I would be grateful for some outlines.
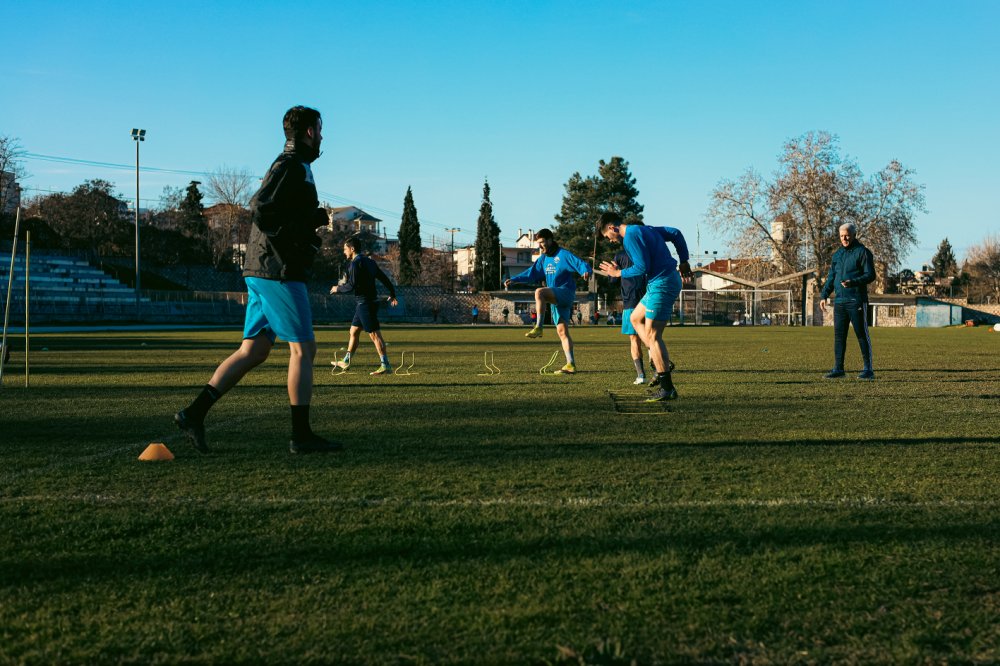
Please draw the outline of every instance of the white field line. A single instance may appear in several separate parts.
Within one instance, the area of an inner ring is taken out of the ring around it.
[[[356,497],[293,498],[230,495],[218,497],[207,496],[145,497],[93,494],[48,494],[0,497],[0,504],[35,503],[68,503],[102,505],[204,505],[209,506],[230,505],[239,507],[252,506],[303,506],[435,508],[469,508],[510,507],[560,509],[618,508],[625,509],[770,508],[1000,508],[1000,501],[960,500],[898,500],[866,496],[831,499],[789,498],[756,499],[748,498],[693,500],[635,501],[594,498],[540,499],[498,497],[484,498],[427,499],[419,498],[387,497],[378,498]]]
[[[0,487],[23,478],[43,475],[48,472],[57,469],[74,466],[93,461],[107,459],[127,451],[136,451],[138,456],[151,442],[170,443],[178,442],[190,447],[186,440],[186,435],[175,426],[168,434],[160,435],[150,440],[119,445],[92,453],[78,456],[70,455],[61,456],[58,460],[46,465],[10,472],[0,475]],[[217,423],[213,423],[211,427],[220,427],[234,425],[250,419],[248,414]],[[211,446],[211,438],[208,445]]]

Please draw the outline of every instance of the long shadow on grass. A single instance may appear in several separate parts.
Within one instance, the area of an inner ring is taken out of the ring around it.
[[[252,513],[193,508],[178,516],[175,506],[168,513],[131,518],[121,511],[92,518],[85,543],[68,543],[56,533],[22,531],[23,539],[46,546],[46,555],[22,557],[8,549],[0,561],[0,585],[7,588],[46,584],[74,586],[86,583],[154,578],[185,584],[257,573],[254,580],[301,579],[306,573],[379,571],[384,575],[449,564],[478,568],[503,567],[515,559],[573,566],[574,562],[607,556],[635,555],[657,559],[671,553],[697,561],[723,547],[727,556],[749,556],[785,549],[826,548],[845,555],[874,547],[879,553],[924,545],[961,552],[1000,536],[1000,522],[988,515],[971,516],[959,508],[927,520],[922,511],[908,512],[913,522],[931,520],[931,525],[901,525],[904,512],[894,511],[891,516],[853,513],[849,509],[804,519],[791,512],[775,523],[775,509],[679,509],[630,511],[623,525],[621,511],[593,510],[583,522],[577,510],[562,508],[530,511],[527,516],[485,508],[462,509],[466,514],[456,517],[454,509],[421,510],[419,517],[362,509],[366,526],[354,530],[340,528],[337,522],[314,517],[315,509],[253,508]],[[545,534],[529,534],[525,524],[542,525]],[[45,526],[59,526],[60,518],[48,515]],[[186,533],[183,525],[198,526]],[[85,552],[89,547],[103,552]]]

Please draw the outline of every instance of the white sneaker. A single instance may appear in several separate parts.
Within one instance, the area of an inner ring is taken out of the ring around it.
[[[636,385],[640,385],[645,383],[645,377],[644,375],[640,375],[634,380],[633,384]]]

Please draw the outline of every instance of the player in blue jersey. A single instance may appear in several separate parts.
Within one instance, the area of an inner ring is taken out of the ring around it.
[[[538,322],[526,335],[529,339],[543,336],[544,305],[550,305],[553,323],[560,339],[567,362],[556,374],[575,374],[575,362],[572,339],[568,327],[576,291],[576,280],[578,276],[587,279],[591,273],[590,266],[567,250],[560,248],[549,229],[541,229],[535,235],[541,255],[531,268],[505,281],[503,286],[507,287],[512,283],[527,283],[544,281],[546,286],[536,289],[535,297]]]
[[[357,300],[355,315],[350,328],[347,352],[342,360],[330,362],[335,366],[345,370],[350,366],[352,354],[356,351],[362,329],[369,335],[380,357],[380,366],[370,375],[383,375],[391,372],[386,345],[381,333],[380,323],[378,319],[378,306],[376,280],[382,282],[390,292],[389,303],[394,306],[397,304],[395,290],[390,280],[372,258],[359,254],[360,242],[352,237],[344,242],[343,251],[348,263],[345,282],[332,286],[330,294],[342,294],[353,293]]]
[[[622,270],[611,262],[602,262],[600,268],[612,277],[633,278],[645,274],[648,290],[633,311],[630,318],[648,348],[657,376],[649,385],[657,390],[650,401],[677,399],[677,393],[671,378],[669,355],[662,337],[664,328],[669,320],[672,308],[682,288],[681,274],[686,278],[691,278],[688,250],[682,233],[676,228],[644,226],[641,222],[625,224],[615,212],[602,213],[597,230],[609,241],[622,243],[632,263],[632,267]],[[672,243],[677,251],[680,265],[671,255],[666,242]]]

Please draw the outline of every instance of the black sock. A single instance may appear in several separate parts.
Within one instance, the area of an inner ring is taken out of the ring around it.
[[[673,390],[673,385],[672,381],[671,372],[667,371],[668,372],[658,372],[657,374],[660,381],[660,385],[668,391]]]
[[[292,438],[298,441],[302,441],[307,439],[313,434],[309,422],[309,404],[306,405],[291,405],[292,427]]]
[[[184,411],[187,417],[196,421],[203,421],[208,411],[222,395],[219,391],[207,383],[198,396]]]

